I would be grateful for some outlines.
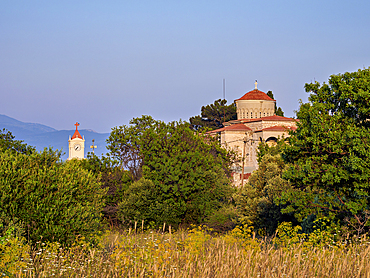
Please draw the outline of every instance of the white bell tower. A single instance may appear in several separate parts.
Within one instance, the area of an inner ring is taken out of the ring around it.
[[[79,159],[84,159],[84,145],[85,141],[83,137],[80,134],[78,130],[78,127],[80,124],[76,122],[75,127],[76,125],[76,129],[71,139],[71,136],[68,141],[69,143],[69,156],[67,160],[70,160],[74,158]]]

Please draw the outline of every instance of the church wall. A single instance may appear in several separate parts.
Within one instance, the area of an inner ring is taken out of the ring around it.
[[[271,116],[274,114],[275,106],[275,102],[273,101],[261,100],[238,100],[236,101],[237,109],[237,118],[239,119],[243,119],[258,118],[267,116]]]
[[[294,121],[262,121],[262,127],[261,129],[267,128],[275,126],[279,126],[294,127],[296,126],[296,122]]]
[[[244,144],[244,138],[248,138],[245,148],[245,159],[244,163],[245,171],[250,171],[253,167],[253,170],[257,168],[257,158],[256,149],[258,146],[258,142],[253,141],[253,137],[249,138],[245,133],[245,131],[223,131],[221,134],[221,145],[227,149],[235,152],[238,157],[237,161],[234,166],[236,168],[235,172],[241,173],[242,165],[242,160]]]
[[[243,140],[245,137],[245,131],[225,131],[221,133],[221,145],[229,150],[233,150],[241,154],[243,142]]]
[[[244,123],[246,126],[250,128],[254,131],[260,130],[271,127],[276,126],[283,126],[292,127],[296,126],[296,122],[294,121],[266,121],[260,120],[262,121],[248,122]]]
[[[261,121],[257,121],[255,122],[251,122],[245,123],[246,126],[250,128],[254,131],[263,129],[263,122]]]

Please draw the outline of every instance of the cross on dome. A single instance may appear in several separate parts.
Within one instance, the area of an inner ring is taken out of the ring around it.
[[[257,85],[258,83],[256,79],[254,85],[255,83],[255,90],[257,90]]]

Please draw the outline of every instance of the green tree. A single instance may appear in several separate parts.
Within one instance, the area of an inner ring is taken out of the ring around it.
[[[15,136],[9,131],[8,132],[5,128],[2,130],[0,130],[0,151],[11,150],[14,152],[17,152],[29,155],[30,154],[35,152],[36,150],[35,148],[24,143],[20,140],[15,140]]]
[[[275,110],[275,114],[278,116],[280,116],[284,117],[284,113],[281,107],[279,107]]]
[[[278,203],[283,191],[285,191],[290,188],[289,182],[282,178],[282,173],[285,167],[285,164],[281,156],[281,152],[285,145],[284,140],[279,140],[276,146],[269,147],[266,143],[260,143],[259,148],[258,157],[259,167],[250,177],[247,184],[237,192],[234,196],[238,210],[239,221],[247,223],[250,221],[256,230],[261,230],[270,235],[274,233],[279,223],[286,221],[290,222],[295,220],[291,214],[283,214],[280,210],[284,207]]]
[[[272,99],[274,99],[273,93],[270,89],[266,94]]]
[[[308,103],[301,104],[297,114],[298,120],[296,130],[289,139],[290,144],[285,148],[283,156],[285,161],[290,164],[289,169],[284,173],[284,177],[290,180],[295,189],[286,192],[283,200],[293,203],[285,211],[295,211],[297,217],[301,219],[313,213],[318,217],[325,216],[342,221],[346,219],[355,226],[359,233],[369,224],[366,212],[369,210],[370,186],[370,161],[369,157],[370,149],[370,69],[363,69],[356,72],[332,75],[327,83],[321,85],[317,82],[305,85],[306,92],[311,92]]]
[[[104,205],[103,198],[106,191],[101,188],[99,183],[92,173],[82,168],[79,161],[60,162],[60,151],[44,150],[41,154],[37,152],[27,155],[9,150],[0,153],[0,214],[5,215],[9,222],[21,221],[26,231],[26,236],[34,243],[38,241],[57,241],[68,244],[74,241],[76,236],[80,235],[89,238],[99,229],[101,210]]]
[[[141,151],[142,145],[143,132],[152,127],[156,122],[151,116],[144,115],[140,118],[135,118],[130,121],[128,126],[124,125],[117,127],[112,128],[112,132],[107,140],[107,148],[109,151],[108,156],[117,161],[120,166],[124,169],[128,169],[132,175],[132,179],[136,181],[140,179],[142,175],[142,171],[143,159]]]
[[[103,209],[103,213],[104,217],[112,224],[116,225],[120,225],[119,220],[117,217],[118,203],[121,202],[124,197],[126,191],[129,187],[132,182],[133,184],[132,176],[128,170],[126,170],[119,166],[118,161],[114,160],[109,157],[103,156],[99,157],[88,152],[86,159],[80,161],[82,167],[87,170],[91,171],[97,178],[101,184],[102,188],[107,190],[107,193],[105,197],[105,206]]]
[[[237,119],[236,108],[234,103],[227,105],[227,101],[219,99],[212,104],[206,106],[202,106],[201,111],[201,115],[195,116],[190,118],[189,120],[191,124],[191,128],[194,130],[199,130],[203,128],[208,128],[212,130],[224,127],[221,123]]]
[[[167,124],[156,120],[152,125],[147,125],[137,137],[135,141],[141,161],[142,169],[142,176],[153,183],[155,188],[151,187],[147,181],[136,184],[133,193],[140,197],[129,197],[120,205],[121,211],[121,217],[125,220],[140,220],[144,219],[129,219],[130,216],[143,217],[147,214],[128,212],[129,204],[133,204],[130,200],[135,200],[134,204],[146,203],[138,200],[137,198],[148,198],[146,193],[137,193],[142,190],[150,187],[157,204],[153,208],[156,213],[149,213],[151,219],[145,219],[160,224],[164,222],[174,225],[182,223],[199,223],[220,206],[230,196],[231,188],[229,182],[228,173],[231,162],[231,156],[219,144],[216,139],[207,137],[203,134],[198,134],[191,130],[188,124],[183,122],[172,122]],[[129,128],[122,128],[122,133],[136,131],[136,129]],[[132,123],[143,122],[143,119],[133,119]],[[120,138],[131,138],[132,135],[125,134]],[[137,211],[149,208],[146,206],[141,206]],[[127,144],[126,140],[122,143]]]
[[[275,103],[275,114],[278,116],[282,116],[283,118],[284,114],[284,113],[281,107],[277,107],[276,102]],[[274,97],[272,91],[268,91],[267,94],[270,98],[274,99]]]

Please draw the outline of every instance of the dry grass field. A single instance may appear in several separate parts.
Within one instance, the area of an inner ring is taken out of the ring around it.
[[[370,277],[370,243],[365,237],[338,242],[315,244],[309,244],[303,241],[285,241],[270,239],[257,239],[241,229],[232,232],[226,235],[211,235],[200,228],[196,228],[189,231],[179,231],[172,233],[148,232],[141,233],[127,232],[116,233],[108,232],[99,238],[99,244],[92,246],[80,239],[71,248],[62,248],[58,243],[48,244],[40,243],[38,247],[28,251],[16,259],[7,264],[8,271],[3,271],[3,277],[157,277]]]

